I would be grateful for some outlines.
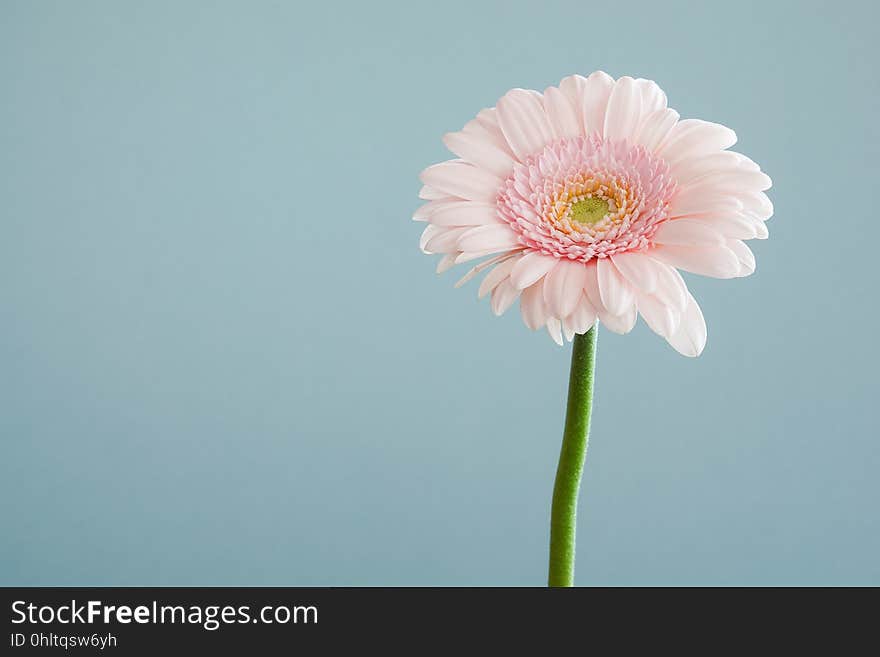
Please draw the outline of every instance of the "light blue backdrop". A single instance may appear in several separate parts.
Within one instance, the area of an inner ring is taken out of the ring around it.
[[[549,501],[561,430],[569,352],[525,328],[516,311],[498,320],[476,299],[475,284],[458,291],[416,247],[421,226],[411,223],[422,168],[448,156],[439,140],[514,85],[541,89],[568,74],[602,69],[656,79],[682,115],[726,123],[740,134],[739,146],[774,178],[771,240],[755,244],[757,275],[734,282],[689,278],[709,323],[709,345],[700,360],[683,359],[642,324],[629,336],[600,334],[595,421],[579,516],[578,582],[588,584],[880,584],[877,301],[878,53],[876,5],[868,2],[317,2],[4,2],[0,5],[0,584],[540,585],[544,583]]]

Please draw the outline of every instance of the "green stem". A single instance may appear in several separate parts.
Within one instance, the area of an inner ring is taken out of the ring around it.
[[[594,382],[596,344],[598,327],[594,326],[587,333],[576,335],[573,343],[567,407],[562,444],[552,499],[549,566],[548,584],[552,587],[571,587],[574,581],[575,544],[577,504],[579,488],[587,451]]]

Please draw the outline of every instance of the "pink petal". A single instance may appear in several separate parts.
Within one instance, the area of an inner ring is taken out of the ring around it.
[[[660,261],[686,271],[701,275],[718,278],[732,278],[738,275],[740,268],[739,260],[734,252],[725,246],[705,246],[693,247],[660,245],[651,250],[651,256]]]
[[[475,119],[465,124],[463,131],[480,137],[484,139],[511,157],[512,160],[516,158],[501,130],[498,120],[497,110],[493,107],[484,109],[480,111]]]
[[[624,315],[633,304],[634,298],[632,289],[613,264],[609,258],[602,258],[597,262],[597,276],[599,290],[602,302],[609,314],[617,316]]]
[[[450,195],[428,185],[424,185],[419,192],[419,198],[423,200],[427,200],[431,201],[436,200],[459,200],[461,199],[450,198]]]
[[[451,228],[445,227],[436,227],[438,232],[432,236],[425,244],[424,250],[429,253],[446,253],[458,250],[457,245],[461,236],[472,229],[468,227],[455,227]],[[435,226],[431,225],[429,228]]]
[[[430,223],[439,226],[474,226],[503,223],[498,216],[496,206],[477,202],[464,201],[459,203],[448,205],[437,210],[430,216]]]
[[[689,293],[685,282],[680,274],[674,267],[655,261],[657,265],[658,280],[657,281],[657,287],[653,294],[661,301],[680,313],[686,308]]]
[[[563,346],[564,343],[561,331],[561,323],[559,319],[553,317],[549,317],[546,324],[549,335],[559,346]]]
[[[740,269],[737,277],[744,277],[750,275],[755,272],[756,262],[755,257],[753,253],[745,243],[740,240],[732,239],[734,240],[728,240],[726,246],[735,253],[740,264]]]
[[[611,93],[608,102],[604,125],[604,138],[615,140],[627,140],[632,143],[641,115],[641,93],[634,79],[625,76],[617,80]]]
[[[523,256],[518,262],[511,272],[511,278],[513,285],[519,289],[523,289],[533,284],[539,280],[548,272],[556,266],[557,259],[538,252],[533,252]]]
[[[532,330],[536,330],[544,326],[548,317],[544,302],[543,281],[539,281],[533,285],[523,290],[520,299],[520,308],[524,323]]]
[[[467,229],[458,240],[457,246],[460,251],[483,252],[489,252],[513,248],[519,246],[517,234],[506,224],[490,224]]]
[[[613,78],[600,70],[591,74],[585,81],[582,98],[583,108],[582,118],[584,134],[589,135],[597,132],[601,134],[604,130],[605,120],[609,98],[615,83]]]
[[[658,154],[662,157],[673,167],[681,159],[698,157],[726,149],[736,143],[736,134],[730,129],[722,125],[695,119],[687,119],[681,121],[674,126],[665,144],[658,150]]]
[[[585,333],[592,327],[596,320],[596,312],[583,291],[574,310],[568,318],[568,322],[576,334],[581,334]]]
[[[626,280],[645,293],[652,293],[656,287],[658,276],[657,272],[658,264],[649,257],[643,254],[632,252],[626,252],[612,256],[613,263]]]
[[[581,134],[581,127],[580,118],[566,94],[554,87],[548,87],[545,91],[543,97],[544,108],[554,132],[557,138],[574,137]]]
[[[571,342],[574,338],[576,332],[569,318],[564,318],[561,320],[562,332],[565,340]]]
[[[667,97],[657,83],[652,80],[639,78],[634,81],[639,91],[641,99],[642,111],[643,116],[652,113],[656,111],[665,110],[667,106]]]
[[[509,252],[497,255],[474,266],[469,270],[455,284],[454,288],[459,288],[465,284],[478,274],[507,259],[511,259],[515,256]]]
[[[581,297],[586,275],[586,268],[584,264],[563,260],[558,260],[556,266],[545,276],[544,290],[545,300],[551,313],[558,317],[566,317],[574,310]]]
[[[680,319],[679,313],[674,309],[653,295],[639,295],[637,300],[639,312],[652,330],[659,335],[665,337],[672,335],[677,330]]]
[[[478,291],[478,298],[482,298],[487,294],[493,291],[502,281],[507,280],[518,259],[516,256],[502,262],[489,271],[481,282]]]
[[[584,287],[584,292],[593,308],[598,312],[605,310],[604,304],[602,303],[598,280],[598,267],[593,261],[586,266],[586,271]]]
[[[436,268],[436,273],[441,274],[450,269],[455,265],[455,261],[456,253],[452,253],[448,254],[445,254],[439,261]]]
[[[413,221],[428,221],[431,215],[438,210],[445,207],[453,206],[457,204],[469,202],[458,199],[443,199],[430,201],[420,206],[414,213],[412,217]]]
[[[667,338],[670,345],[683,355],[690,357],[698,357],[705,347],[707,336],[707,331],[705,321],[701,311],[695,299],[689,294],[687,306],[681,318],[679,326],[675,333]]]
[[[587,78],[580,75],[573,75],[565,78],[559,83],[559,90],[568,100],[575,112],[579,128],[579,135],[587,134],[583,128],[585,102],[586,96]]]
[[[443,140],[448,149],[466,161],[476,166],[485,169],[502,179],[510,174],[515,160],[506,152],[498,147],[489,139],[484,136],[473,131],[469,132],[461,131],[444,134]]]
[[[762,222],[756,218],[740,213],[726,213],[706,216],[698,216],[693,218],[717,231],[728,238],[739,239],[752,239],[757,237],[761,234],[766,234],[766,228]]]
[[[686,246],[700,246],[723,245],[725,240],[721,234],[711,226],[699,221],[687,219],[675,219],[664,222],[656,231],[653,237],[653,241],[658,244]]]
[[[761,240],[767,239],[769,237],[769,233],[766,224],[761,220],[756,218],[752,215],[748,215],[750,219],[754,219],[755,223],[756,233],[755,238]]]
[[[758,218],[764,221],[768,220],[773,215],[774,209],[772,203],[765,193],[758,192],[740,194],[739,197],[745,210],[753,214]]]
[[[421,178],[424,183],[449,195],[473,201],[482,201],[488,203],[494,203],[501,186],[501,180],[491,173],[460,160],[451,160],[430,166],[422,172]]]
[[[744,206],[735,196],[715,194],[705,190],[688,188],[677,191],[669,206],[667,215],[671,218],[676,218],[697,215],[704,215],[731,212],[739,212]]]
[[[614,315],[600,311],[599,318],[603,325],[614,333],[623,334],[629,333],[635,325],[638,315],[635,303],[634,302],[623,315]]]
[[[460,264],[487,256],[496,254],[501,250],[506,250],[504,249],[493,248],[484,250],[460,252],[456,257],[456,264]],[[510,249],[510,252],[516,252],[518,249]]]
[[[680,116],[675,110],[669,109],[664,109],[653,112],[645,117],[634,141],[635,144],[642,145],[650,151],[654,151],[662,144],[678,121]]]
[[[444,232],[444,229],[429,224],[424,229],[420,237],[419,248],[425,253],[430,253],[426,249],[428,242],[434,237]]]
[[[726,170],[717,170],[709,172],[689,183],[689,187],[707,190],[711,189],[715,193],[732,192],[736,193],[743,192],[758,192],[768,190],[772,185],[772,181],[766,174],[760,171],[754,171],[743,169],[728,169]]]
[[[686,158],[678,162],[671,170],[679,185],[686,185],[709,173],[724,170],[734,170],[739,169],[740,155],[732,151],[719,151],[698,157]]]
[[[536,92],[522,89],[515,89],[510,91],[498,101],[497,107],[499,124],[514,154],[521,160],[542,150],[544,146],[553,141],[553,133],[547,116],[543,108],[541,95]]]
[[[502,315],[516,300],[521,291],[515,289],[510,282],[509,279],[505,279],[493,290],[491,300],[491,308],[493,313],[497,316]]]

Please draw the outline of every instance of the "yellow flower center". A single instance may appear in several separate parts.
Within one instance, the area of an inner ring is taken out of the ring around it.
[[[571,219],[581,224],[593,225],[599,222],[609,213],[610,209],[609,203],[605,199],[598,197],[592,196],[577,201],[571,205],[570,215]]]

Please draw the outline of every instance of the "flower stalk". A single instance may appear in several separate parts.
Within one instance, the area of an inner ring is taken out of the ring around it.
[[[594,385],[595,359],[598,326],[594,325],[587,333],[575,335],[573,343],[566,416],[562,443],[552,499],[548,586],[553,587],[572,587],[574,582],[576,521],[579,488],[587,452]]]

